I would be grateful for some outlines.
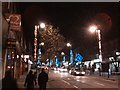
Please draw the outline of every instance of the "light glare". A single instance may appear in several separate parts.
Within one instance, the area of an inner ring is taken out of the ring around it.
[[[89,32],[93,32],[92,33],[96,31],[97,29],[97,27],[95,26],[91,26],[89,30],[91,31]]]
[[[41,28],[45,28],[45,24],[43,23],[41,23],[40,26]]]
[[[69,43],[67,43],[67,47],[71,47],[71,44]]]

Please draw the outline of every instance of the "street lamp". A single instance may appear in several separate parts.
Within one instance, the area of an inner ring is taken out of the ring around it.
[[[61,52],[61,55],[65,55],[65,53],[63,52]]]
[[[44,29],[45,27],[45,23],[40,23],[40,28]]]
[[[102,63],[102,54],[101,41],[101,37],[100,30],[98,30],[97,26],[93,25],[95,26],[92,26],[89,28],[90,32],[94,33],[95,32],[96,32],[98,36],[98,40],[99,50],[99,58]]]
[[[43,46],[44,46],[44,42],[42,42],[38,45]]]
[[[71,47],[71,44],[69,43],[67,43],[67,47]]]

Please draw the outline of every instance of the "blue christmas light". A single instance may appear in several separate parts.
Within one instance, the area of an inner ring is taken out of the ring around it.
[[[70,50],[70,63],[74,62],[73,61],[73,52],[74,51]]]
[[[74,60],[78,62],[82,62],[83,58],[81,55],[82,54],[77,53],[76,55],[75,53],[75,59]]]

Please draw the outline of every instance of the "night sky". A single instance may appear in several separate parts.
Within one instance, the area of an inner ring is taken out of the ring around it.
[[[25,37],[29,43],[30,41],[31,45],[33,45],[34,33],[34,25],[39,23],[42,21],[46,23],[46,22],[55,26],[55,27],[59,27],[60,31],[61,34],[65,37],[66,41],[66,43],[69,42],[71,42],[73,50],[74,49],[79,49],[79,52],[87,59],[89,58],[90,54],[96,53],[96,50],[93,48],[97,46],[97,42],[95,34],[90,34],[89,30],[88,32],[88,27],[92,24],[94,23],[100,27],[102,35],[102,39],[103,43],[115,38],[119,36],[119,23],[118,23],[120,15],[120,12],[118,8],[118,3],[108,2],[104,3],[106,2],[101,3],[99,2],[95,3],[89,2],[84,3],[82,2],[74,2],[76,3],[70,2],[66,2],[61,3],[59,2],[55,3],[51,2],[44,2],[46,3],[41,2],[33,3],[26,2],[22,3],[17,3],[17,7],[21,9],[19,9],[19,13],[21,13],[22,17],[22,26]]]

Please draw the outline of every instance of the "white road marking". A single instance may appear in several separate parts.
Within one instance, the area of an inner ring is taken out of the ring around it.
[[[69,80],[70,80],[70,78],[66,78]]]
[[[73,85],[73,87],[78,88],[77,86]]]
[[[102,86],[104,86],[106,85],[96,82],[95,83]]]
[[[63,82],[69,85],[71,84],[67,82],[68,81],[62,80]]]
[[[69,85],[71,84],[67,82],[68,81],[62,80],[63,82]],[[78,89],[81,90],[81,89],[78,88],[80,87],[78,87],[74,85],[73,86],[73,87]]]

